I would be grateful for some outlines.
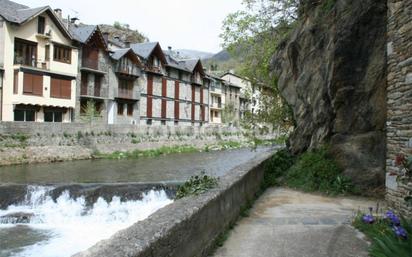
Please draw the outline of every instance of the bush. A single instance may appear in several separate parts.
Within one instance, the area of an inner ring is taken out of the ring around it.
[[[369,249],[370,256],[375,257],[410,257],[412,250],[412,242],[411,238],[412,232],[412,220],[408,220],[401,217],[396,216],[392,211],[388,211],[384,217],[374,217],[372,213],[367,215],[361,214],[357,215],[353,223],[354,226],[365,234],[372,242],[372,243]]]
[[[349,179],[341,174],[342,170],[331,156],[327,152],[326,148],[320,148],[320,149],[307,152],[301,155],[297,161],[288,172],[286,176],[287,184],[291,187],[310,192],[313,191],[318,191],[333,195],[340,194],[344,194],[352,191],[352,184]]]
[[[180,199],[187,196],[194,195],[198,195],[203,193],[217,186],[218,182],[218,179],[204,174],[203,172],[202,175],[198,176],[193,176],[186,182],[178,188],[176,195],[176,199]]]
[[[328,153],[326,148],[321,148],[316,150],[305,152],[297,158],[295,157],[285,149],[277,152],[267,163],[265,168],[264,181],[262,187],[265,189],[272,186],[281,185],[287,186],[309,192],[317,191],[333,195],[351,193],[355,193],[355,189],[350,179],[344,176],[341,169],[332,157]]]
[[[295,160],[294,156],[289,153],[286,149],[284,149],[277,152],[266,164],[264,177],[263,188],[267,188],[272,186],[279,185],[280,183],[279,179],[286,174],[292,165],[294,164]]]

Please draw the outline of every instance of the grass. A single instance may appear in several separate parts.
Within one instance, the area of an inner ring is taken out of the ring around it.
[[[109,154],[98,153],[94,156],[95,158],[104,159],[135,159],[143,157],[156,157],[162,155],[170,154],[175,153],[183,153],[196,152],[197,150],[195,147],[191,146],[184,145],[182,146],[172,146],[174,147],[164,146],[157,149],[143,150],[136,150],[128,152],[123,152],[117,151],[113,153]]]

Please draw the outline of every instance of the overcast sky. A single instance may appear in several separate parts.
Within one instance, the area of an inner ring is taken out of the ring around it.
[[[216,53],[221,49],[221,41],[219,37],[221,30],[222,22],[227,14],[241,9],[241,4],[242,0],[116,0],[114,1],[104,0],[14,0],[13,1],[33,7],[49,5],[54,9],[59,8],[63,9],[63,15],[77,16],[81,22],[89,24],[112,24],[116,21],[129,24],[132,29],[136,29],[141,32],[152,41],[159,41],[164,49],[169,45],[176,49],[192,49]]]

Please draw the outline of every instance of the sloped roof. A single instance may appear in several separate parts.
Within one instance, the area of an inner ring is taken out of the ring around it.
[[[53,20],[59,28],[68,38],[73,38],[69,32],[63,24],[61,20],[57,17],[53,10],[48,6],[33,8],[23,5],[7,0],[0,0],[0,16],[4,18],[7,22],[15,23],[20,25],[45,12],[48,12]]]
[[[132,44],[131,47],[136,54],[145,59],[148,59],[149,57],[155,49],[156,47],[159,43],[157,42],[148,42],[146,43],[142,43]]]
[[[117,61],[124,57],[124,56],[129,55],[129,56],[136,64],[141,65],[141,62],[139,58],[133,50],[134,49],[129,48],[125,48],[123,49],[119,49],[112,51],[111,58]]]
[[[167,62],[167,66],[177,69],[185,71],[191,73],[191,71],[187,69],[187,68],[184,61],[180,60],[177,59],[173,57],[170,53],[166,52],[164,52]]]
[[[196,68],[199,68],[199,72],[204,75],[205,75],[202,64],[200,59],[190,59],[186,60],[181,60],[183,61],[186,68],[187,69],[191,72],[194,72]],[[201,67],[198,67],[199,66]]]
[[[95,25],[81,25],[77,26],[69,26],[70,31],[72,34],[74,39],[82,43],[86,43],[89,39],[93,33],[97,28],[97,26]]]

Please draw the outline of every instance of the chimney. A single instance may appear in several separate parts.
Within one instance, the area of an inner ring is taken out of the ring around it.
[[[62,18],[62,9],[58,8],[57,8],[55,9],[54,10],[54,11],[58,18],[59,17],[61,20]]]
[[[70,23],[76,25],[76,26],[79,25],[79,19],[75,17],[70,19]]]
[[[172,47],[170,46],[168,46],[169,53],[170,52],[172,51]]]
[[[131,41],[130,43],[130,41],[126,41],[124,42],[125,48],[130,48]]]
[[[104,32],[103,35],[103,37],[106,43],[108,42],[109,38],[109,33],[108,32]]]

